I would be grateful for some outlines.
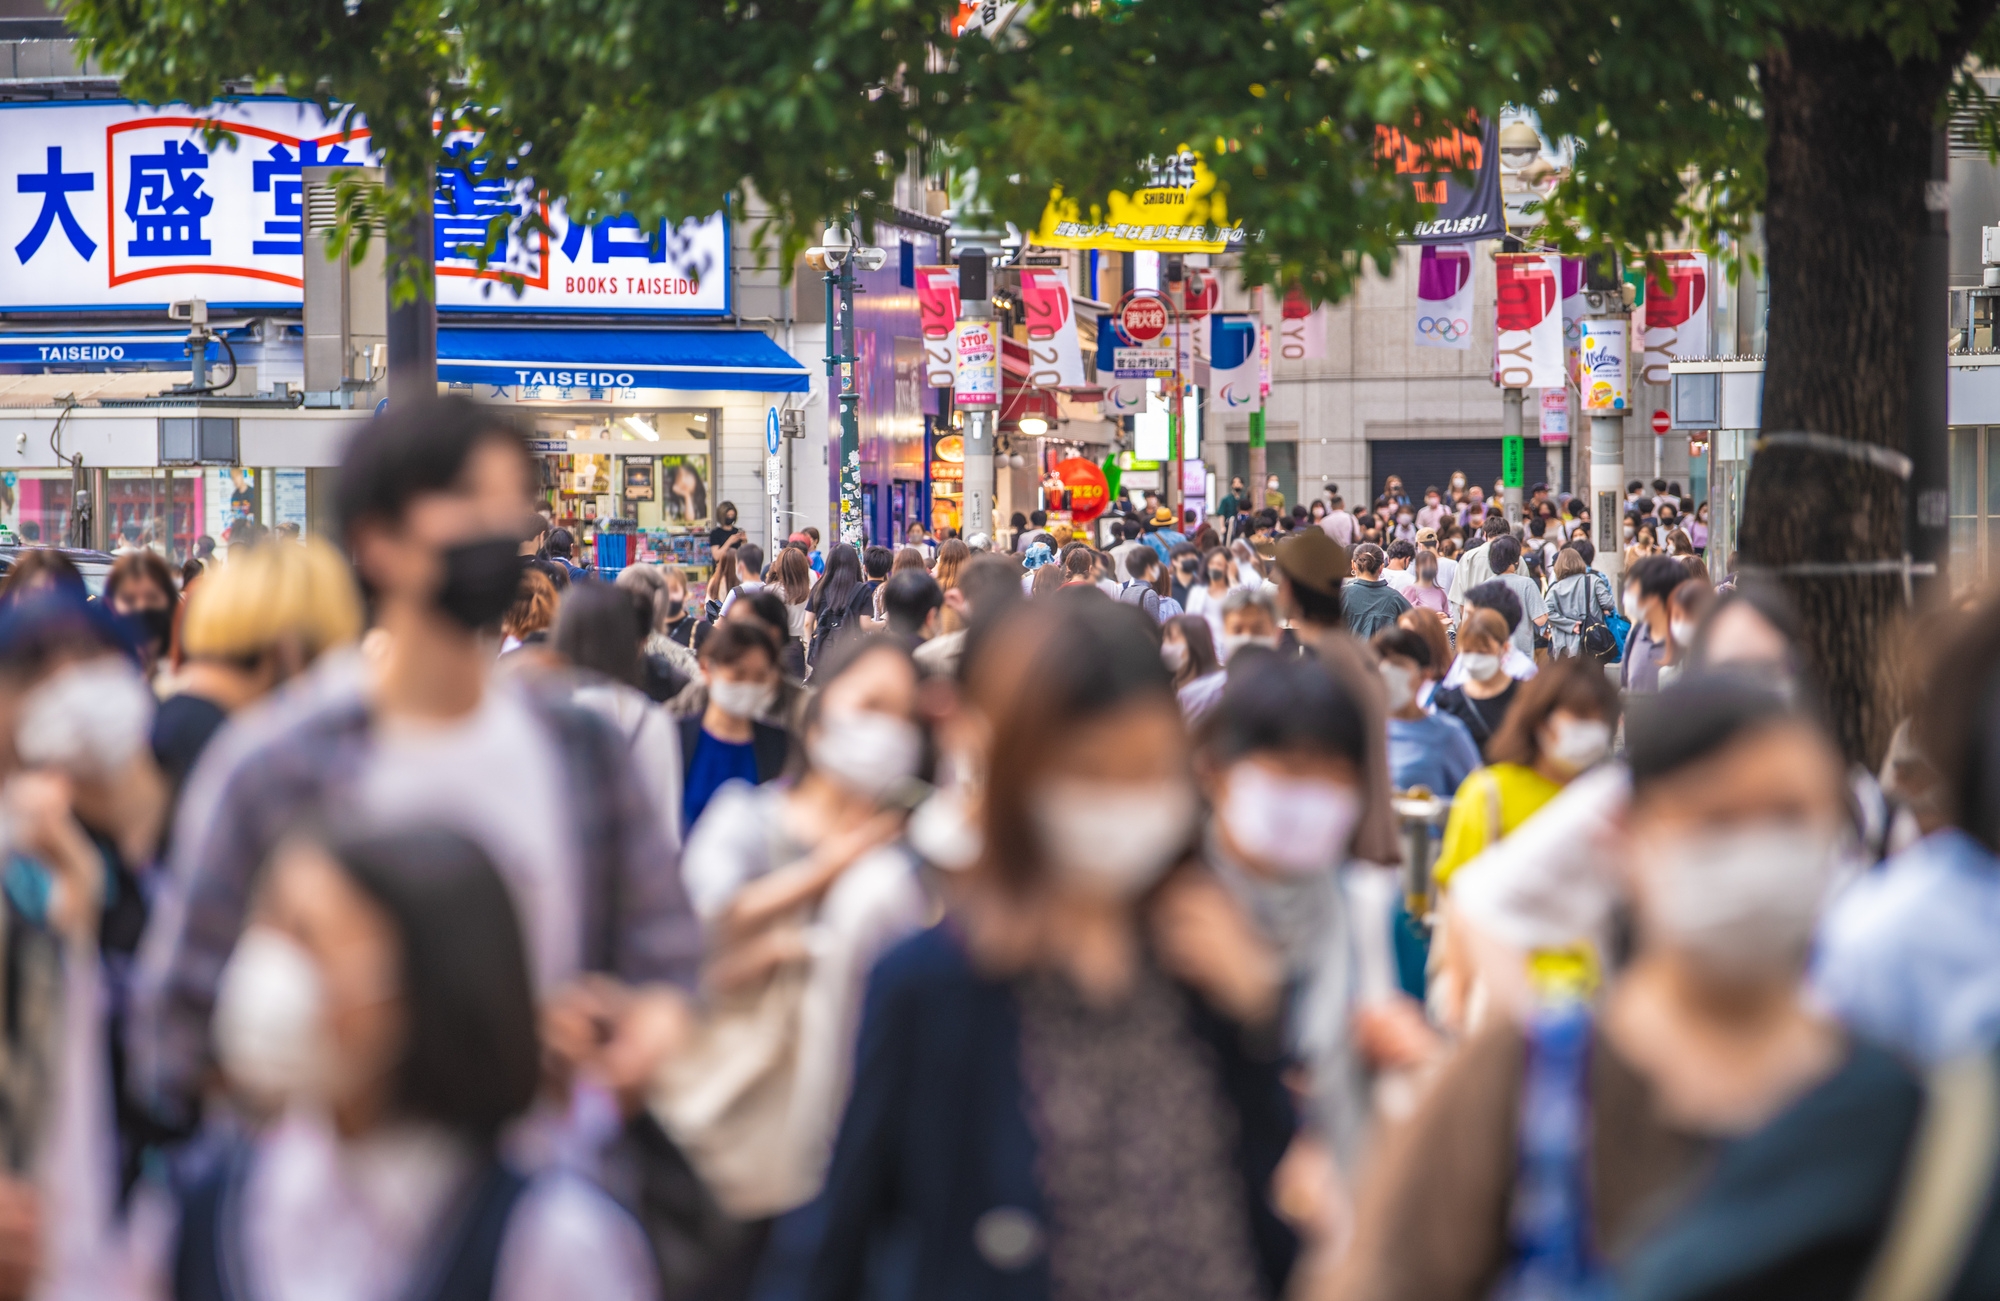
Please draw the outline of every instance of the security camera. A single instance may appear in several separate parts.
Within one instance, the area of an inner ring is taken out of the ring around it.
[[[874,271],[880,269],[886,261],[887,253],[885,249],[873,247],[864,247],[854,250],[853,254],[856,267],[864,271]]]
[[[168,314],[170,320],[190,323],[196,325],[206,325],[208,318],[206,300],[199,298],[174,302],[170,305]]]

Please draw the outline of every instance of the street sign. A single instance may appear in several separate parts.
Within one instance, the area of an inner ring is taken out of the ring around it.
[[[1126,302],[1120,310],[1119,325],[1135,343],[1146,344],[1162,336],[1167,330],[1169,319],[1165,303],[1157,298],[1146,296],[1134,296]]]
[[[1569,442],[1569,394],[1566,387],[1555,387],[1542,390],[1541,398],[1539,440],[1543,446],[1560,446]]]
[[[780,445],[780,419],[776,407],[767,407],[766,436],[767,454],[773,456],[778,453]]]
[[[1672,423],[1669,411],[1656,409],[1651,416],[1651,430],[1656,435],[1663,436],[1670,431]]]
[[[1117,348],[1114,352],[1114,379],[1145,379],[1171,377],[1177,357],[1173,348]]]
[[[1503,437],[1503,456],[1502,479],[1505,488],[1523,488],[1525,484],[1525,439],[1520,436]]]

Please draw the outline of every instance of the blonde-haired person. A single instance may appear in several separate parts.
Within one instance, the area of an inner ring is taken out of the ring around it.
[[[350,568],[338,551],[321,538],[307,538],[300,545],[270,545],[237,549],[226,565],[209,565],[188,592],[180,630],[182,667],[173,693],[156,712],[152,740],[155,756],[176,794],[204,748],[228,716],[270,693],[281,683],[301,673],[325,651],[355,642],[363,630],[363,606]]]

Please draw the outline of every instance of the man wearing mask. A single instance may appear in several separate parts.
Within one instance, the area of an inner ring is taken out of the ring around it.
[[[1687,567],[1672,558],[1655,555],[1638,560],[1625,575],[1623,614],[1634,625],[1627,637],[1621,668],[1621,685],[1625,690],[1647,692],[1659,690],[1659,671],[1671,641],[1670,593],[1687,578]]]
[[[480,842],[500,869],[521,913],[554,1057],[573,1066],[588,1061],[614,1090],[639,1085],[622,1076],[676,1041],[684,1012],[677,994],[654,982],[694,984],[702,939],[675,868],[669,833],[613,728],[555,684],[494,674],[493,631],[519,585],[518,543],[531,530],[531,469],[523,438],[497,415],[460,398],[394,408],[357,432],[342,467],[337,499],[344,535],[373,601],[383,648],[375,657],[329,656],[262,712],[225,727],[186,788],[167,880],[141,960],[131,1045],[137,1094],[168,1125],[189,1125],[210,1063],[209,1025],[220,971],[241,930],[262,870],[283,837],[307,825],[450,826]],[[649,991],[609,1009],[577,979],[595,971]]]

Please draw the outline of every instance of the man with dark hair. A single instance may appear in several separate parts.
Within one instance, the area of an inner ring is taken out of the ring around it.
[[[1632,624],[1621,665],[1621,686],[1630,691],[1650,692],[1659,690],[1659,669],[1670,641],[1670,619],[1669,600],[1673,589],[1688,578],[1688,568],[1676,558],[1654,554],[1637,560],[1624,575],[1624,594],[1620,610]]]
[[[1121,587],[1117,599],[1121,602],[1138,606],[1156,625],[1160,621],[1161,600],[1153,584],[1154,573],[1160,567],[1160,558],[1150,547],[1141,546],[1128,554],[1125,564],[1130,580]]]
[[[1346,626],[1356,637],[1366,640],[1382,629],[1395,626],[1402,613],[1411,608],[1409,602],[1380,577],[1385,557],[1382,548],[1373,543],[1364,543],[1354,549],[1352,556],[1353,576],[1339,590],[1339,603]]]
[[[1491,516],[1479,525],[1477,538],[1468,543],[1468,549],[1461,553],[1447,593],[1447,598],[1454,624],[1460,619],[1466,591],[1494,577],[1493,556],[1488,549],[1493,541],[1512,532],[1502,516]]]
[[[685,1015],[677,995],[662,990],[619,1001],[616,1013],[575,983],[585,972],[607,973],[637,987],[668,980],[693,988],[702,939],[675,866],[675,833],[662,816],[669,794],[642,787],[623,736],[602,717],[573,703],[569,687],[519,674],[495,676],[492,634],[520,584],[519,543],[534,531],[531,463],[523,437],[500,413],[458,397],[398,405],[361,427],[349,446],[335,494],[343,535],[386,641],[379,657],[328,655],[282,696],[219,734],[184,797],[129,1021],[135,1095],[166,1125],[189,1127],[212,1068],[209,1026],[221,971],[243,928],[261,870],[282,838],[313,826],[443,826],[461,831],[485,847],[516,897],[548,1018],[550,1053],[571,1065],[622,1074],[642,1025],[654,1037]]]
[[[568,528],[556,527],[548,531],[546,540],[547,558],[564,570],[568,581],[574,581],[585,576],[586,571],[574,561],[575,538]]]
[[[1391,588],[1404,594],[1416,579],[1410,568],[1416,556],[1417,546],[1410,540],[1398,538],[1385,548],[1385,563],[1381,575]]]
[[[914,647],[936,635],[938,612],[943,606],[943,594],[930,574],[920,569],[907,569],[887,580],[883,600],[888,632]]]
[[[1486,548],[1496,578],[1490,581],[1501,583],[1513,593],[1520,612],[1510,623],[1510,641],[1514,648],[1533,659],[1535,629],[1546,626],[1548,619],[1547,609],[1539,585],[1517,572],[1523,549],[1519,540],[1509,534],[1494,539]]]

